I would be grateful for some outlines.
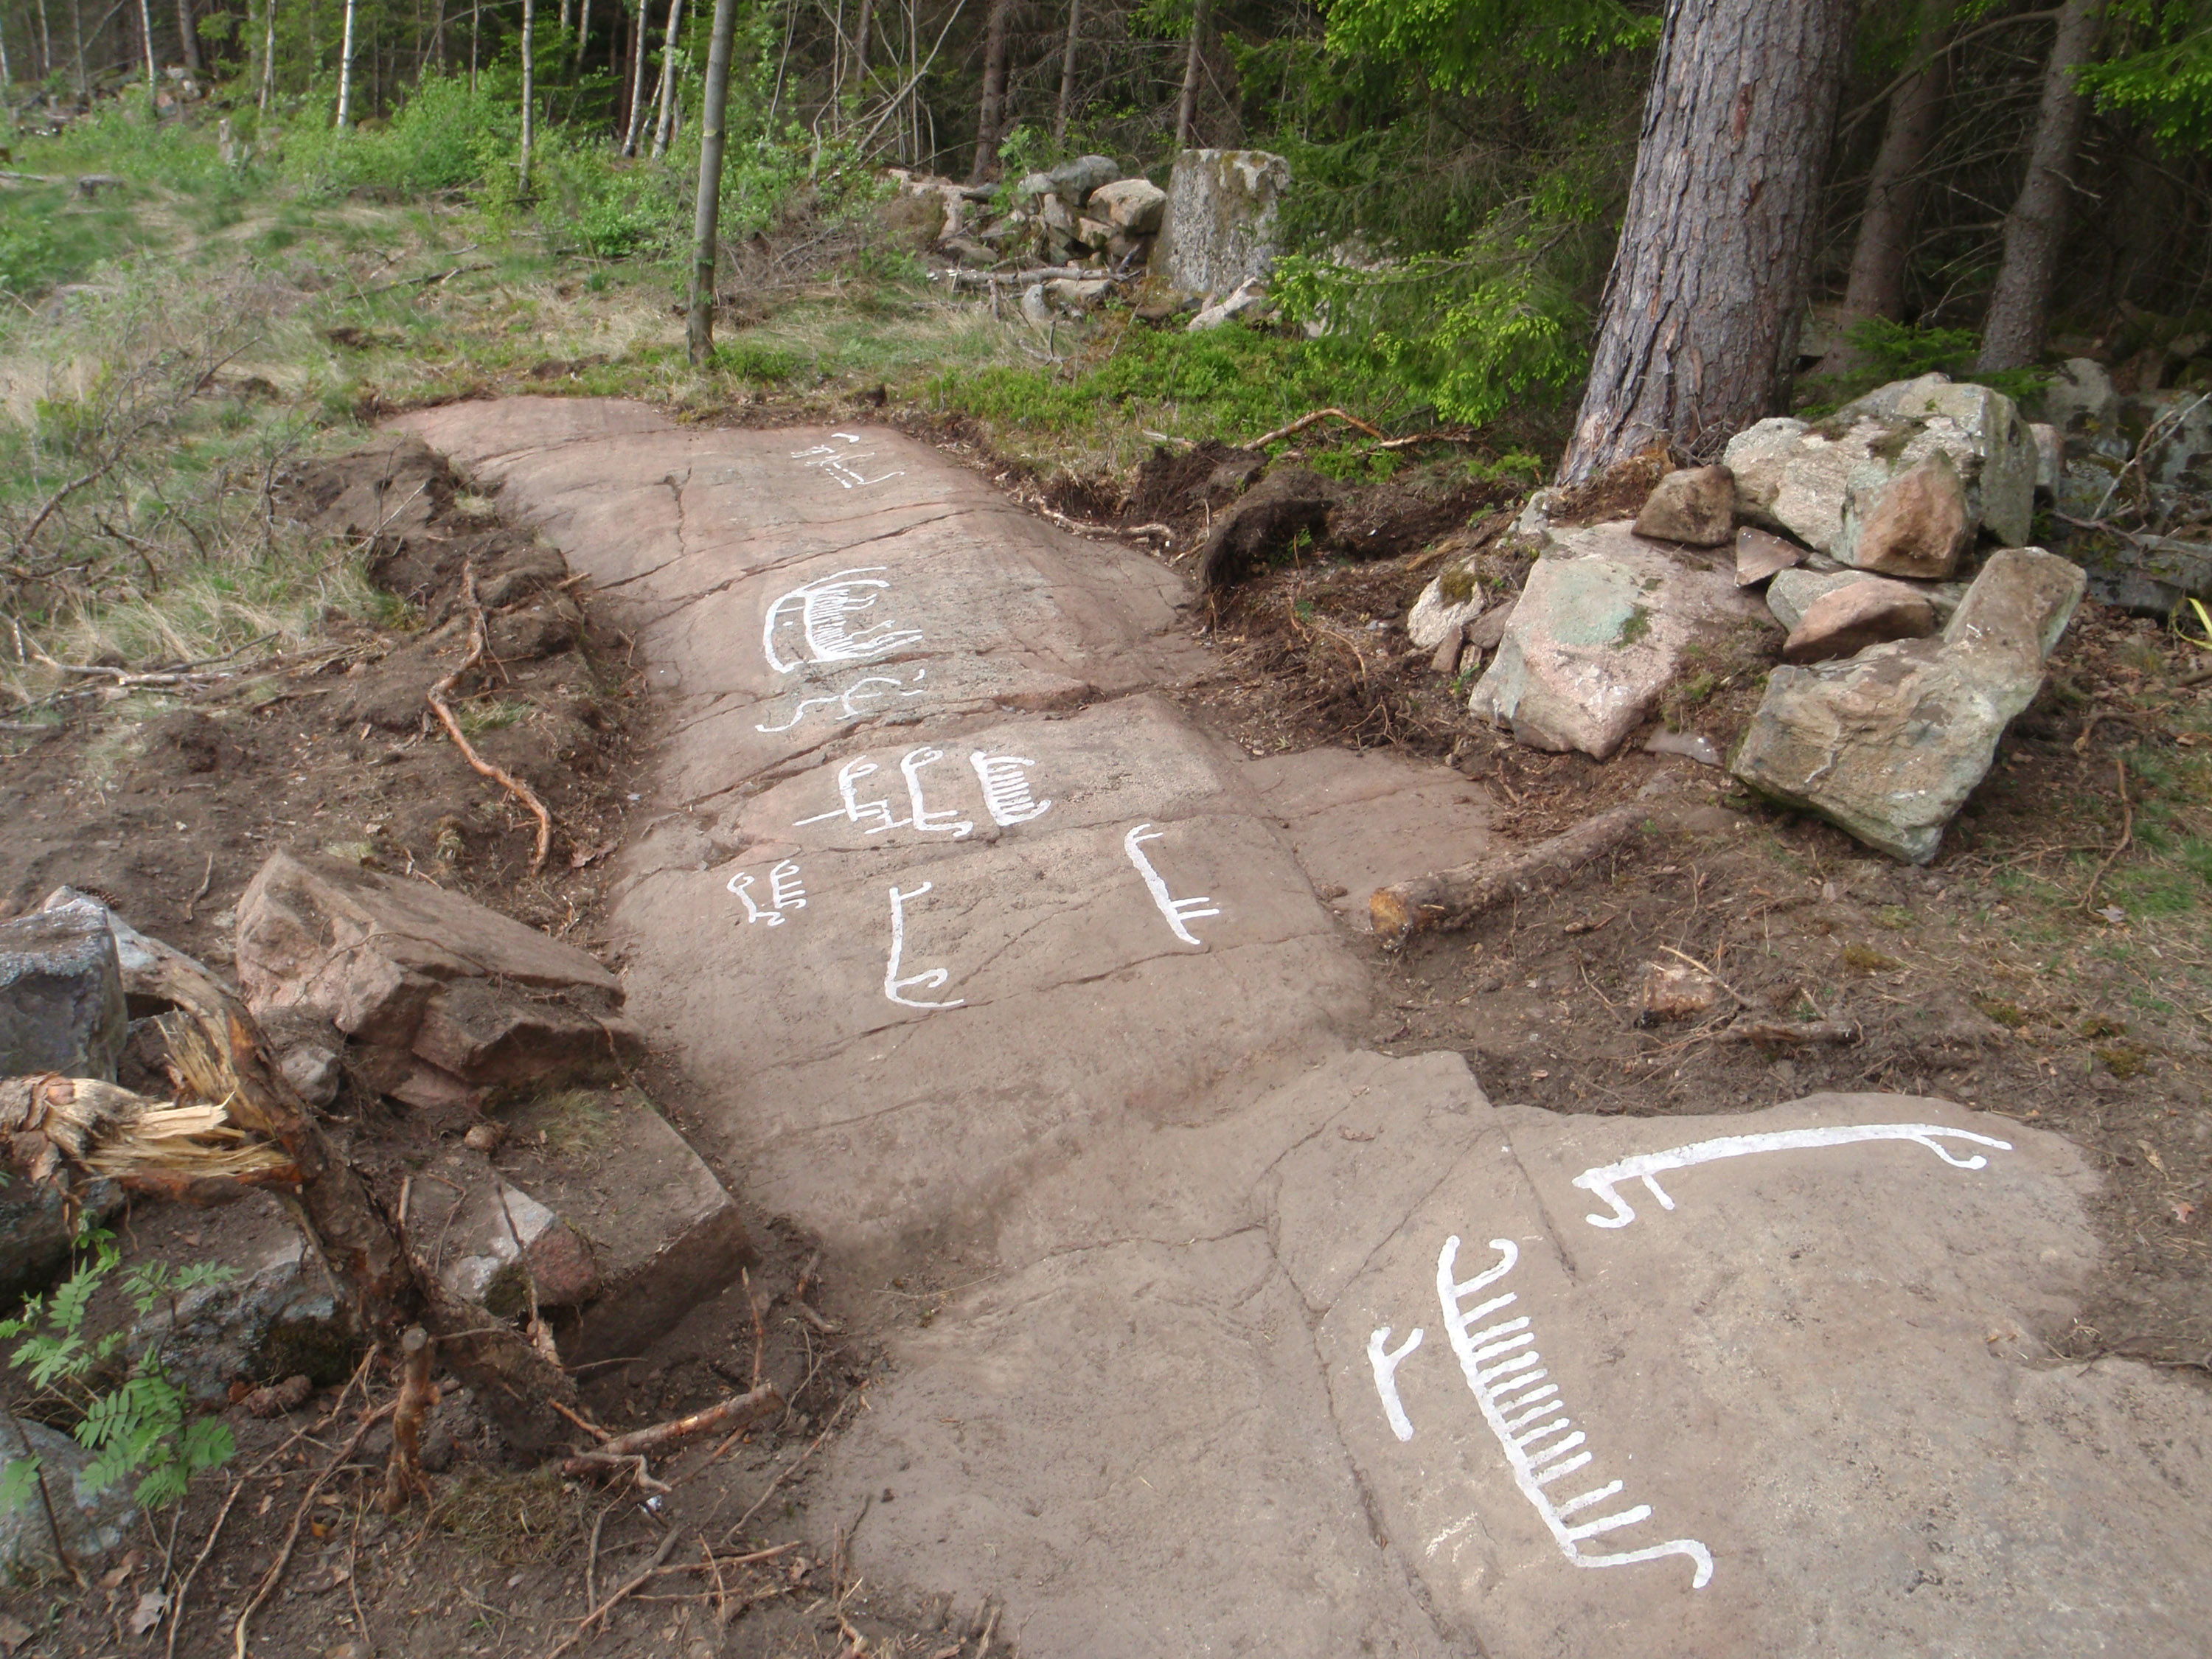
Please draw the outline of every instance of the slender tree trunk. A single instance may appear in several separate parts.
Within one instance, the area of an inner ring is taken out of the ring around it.
[[[196,76],[204,70],[204,62],[198,47],[191,0],[176,0],[182,55],[185,68]]]
[[[643,76],[646,58],[648,15],[651,0],[640,0],[636,15],[629,114],[622,149],[623,156],[634,157],[637,152],[643,110],[644,88]]]
[[[84,45],[82,21],[82,0],[70,0],[70,7],[76,76],[80,99],[89,104],[89,88],[84,58]]]
[[[264,115],[269,109],[274,89],[276,18],[276,0],[264,0],[264,26],[259,86],[257,101],[257,108]]]
[[[40,78],[43,80],[51,76],[53,70],[52,44],[46,0],[37,0],[36,13],[39,33],[39,54]]]
[[[447,65],[447,0],[438,0],[432,32],[432,55],[440,70],[444,71]]]
[[[668,22],[665,36],[657,100],[659,108],[651,153],[654,160],[665,155],[672,134],[672,113],[676,94],[677,70],[676,58],[681,17],[682,0],[670,0]]]
[[[574,78],[580,81],[585,70],[590,29],[590,0],[580,0],[579,8],[577,44]]]
[[[159,120],[159,77],[155,56],[149,0],[139,0],[138,10],[144,62],[147,76],[147,99],[149,116]]]
[[[703,368],[711,361],[718,249],[719,204],[725,150],[729,72],[738,0],[715,0],[702,100],[702,146],[696,206],[694,262],[687,328],[689,359],[695,367]]]
[[[1202,46],[1208,10],[1207,0],[1194,0],[1194,13],[1177,114],[1176,134],[1177,145],[1186,147],[1194,143],[1198,94],[1203,64]]]
[[[1073,107],[1074,82],[1080,26],[1080,0],[1069,0],[1068,21],[1065,41],[1052,140],[1056,149],[1064,145]]]
[[[1004,108],[1007,67],[1009,27],[1014,0],[993,0],[987,19],[975,155],[971,168],[971,181],[981,182],[995,173]]]
[[[0,23],[0,87],[12,86],[13,82],[13,74],[6,47],[4,23]]]
[[[1948,37],[1951,24],[1949,0],[1927,0],[1913,52],[1916,69],[1892,95],[1881,145],[1871,168],[1844,300],[1837,320],[1838,340],[1823,361],[1819,372],[1831,376],[1849,372],[1857,359],[1850,335],[1857,325],[1870,319],[1900,320],[1905,308],[1905,279],[1911,251],[1910,238],[1923,189],[1917,174],[1941,128],[1949,79]]]
[[[521,0],[520,49],[520,130],[518,188],[520,196],[526,200],[530,194],[535,119],[533,46],[534,0]]]
[[[471,14],[469,80],[471,96],[475,95],[478,88],[481,0],[471,0]]]
[[[348,129],[350,117],[356,0],[344,0],[340,58],[340,73],[335,125],[339,131]]]
[[[2048,303],[2065,232],[2070,171],[2078,150],[2087,101],[2075,88],[2073,74],[2090,62],[2103,21],[2104,0],[2063,0],[2045,73],[2040,103],[2022,186],[2005,222],[2002,258],[1986,318],[1978,368],[1984,371],[2021,368],[2033,362],[2041,348]]]
[[[1660,441],[1704,448],[1771,411],[1781,399],[1792,360],[1819,228],[1820,192],[1855,10],[1854,0],[1668,0],[1618,249],[1604,295],[1591,375],[1560,476],[1565,483],[1585,478]]]
[[[873,24],[873,0],[860,0],[858,21],[854,40],[854,86],[856,94],[865,97],[868,74],[872,31]]]

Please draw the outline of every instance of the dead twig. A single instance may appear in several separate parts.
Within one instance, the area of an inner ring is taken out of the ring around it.
[[[198,1573],[213,1549],[231,1510],[247,1484],[248,1476],[240,1476],[234,1484],[205,1540],[178,1588],[169,1609],[170,1626],[165,1649],[166,1659],[173,1659],[187,1594]]]
[[[2124,817],[2122,833],[2118,841],[2107,854],[2094,872],[2081,902],[2082,910],[2094,913],[2097,894],[2102,880],[2112,866],[2130,845],[2132,838],[2132,805],[2128,792],[2124,756],[2115,756],[2116,774]]]
[[[595,1609],[587,1613],[578,1623],[576,1630],[547,1654],[547,1659],[556,1659],[577,1646],[594,1626],[603,1621],[615,1607],[649,1583],[672,1551],[680,1536],[681,1528],[671,1528],[648,1566],[624,1583]]]
[[[473,562],[464,569],[463,595],[471,617],[471,647],[461,664],[431,686],[426,699],[456,747],[473,770],[499,784],[532,814],[538,823],[535,848],[528,870],[534,875],[541,872],[550,851],[552,825],[550,812],[532,789],[504,769],[482,758],[463,732],[447,700],[464,676],[481,662],[487,649],[487,624],[483,609],[477,596]]]
[[[250,1601],[241,1613],[234,1628],[234,1659],[246,1659],[248,1625],[252,1616],[267,1599],[283,1573],[313,1500],[331,1476],[345,1465],[374,1426],[394,1412],[398,1403],[396,1400],[366,1413],[353,1434],[313,1481],[298,1505],[277,1556]]]
[[[1737,1002],[1740,1006],[1747,1009],[1753,1008],[1755,1005],[1723,980],[1711,966],[1681,951],[1662,945],[1661,950],[1696,968]]]
[[[1326,419],[1334,418],[1376,440],[1384,440],[1384,435],[1380,429],[1339,408],[1330,407],[1312,411],[1240,447],[1249,451],[1261,450],[1270,444],[1297,434]]]
[[[857,1392],[840,1402],[830,1422],[817,1438],[771,1480],[754,1503],[725,1534],[726,1540],[732,1539],[791,1475],[813,1455],[836,1429],[847,1407],[857,1395]]]
[[[594,1450],[571,1455],[562,1462],[562,1472],[573,1475],[601,1473],[612,1465],[635,1461],[641,1464],[646,1455],[655,1452],[692,1436],[738,1420],[748,1425],[783,1407],[783,1400],[772,1383],[761,1383],[744,1395],[733,1396],[701,1412],[609,1439]]]

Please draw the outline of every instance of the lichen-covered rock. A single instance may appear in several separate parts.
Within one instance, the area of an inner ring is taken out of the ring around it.
[[[1051,191],[1066,203],[1071,209],[1081,210],[1097,190],[1121,178],[1121,167],[1109,157],[1094,154],[1079,156],[1054,167],[1046,176]]]
[[[116,1482],[94,1493],[83,1478],[94,1457],[71,1437],[38,1422],[0,1417],[0,1471],[27,1456],[37,1456],[53,1514],[36,1494],[0,1514],[0,1577],[16,1582],[63,1577],[68,1570],[55,1548],[55,1530],[70,1564],[79,1570],[95,1565],[121,1544],[137,1518],[130,1481]]]
[[[1471,713],[1510,728],[1518,740],[1549,750],[1578,750],[1599,759],[1608,757],[1645,718],[1680,671],[1684,652],[1695,641],[1765,621],[1756,599],[1736,588],[1731,574],[1671,556],[1636,537],[1630,523],[1620,522],[1549,534],[1547,551],[1531,569],[1493,661],[1469,698]]]
[[[1846,661],[1777,670],[1729,769],[1745,784],[1771,799],[1817,813],[1864,842],[1903,860],[1922,864],[1935,854],[1947,823],[1987,772],[2003,729],[2033,698],[2042,681],[2045,661],[2081,598],[2084,579],[2081,568],[2037,548],[2001,550],[1988,561],[1941,637],[1875,645]]]
[[[1168,192],[1140,177],[1116,180],[1094,190],[1086,205],[1094,217],[1102,214],[1116,229],[1135,235],[1151,235],[1158,230],[1168,201]]]
[[[1222,295],[1255,278],[1264,281],[1273,267],[1279,204],[1290,185],[1290,167],[1283,157],[1256,150],[1188,149],[1176,157],[1168,188],[1151,269],[1173,291],[1188,294]]]
[[[1936,630],[1936,612],[1925,594],[1902,583],[1879,577],[1863,577],[1832,589],[1813,602],[1784,644],[1784,661],[1801,665],[1850,657],[1870,646],[1894,640],[1924,637]]]
[[[2001,543],[2017,545],[2029,534],[2037,459],[2033,440],[2011,400],[1990,389],[1933,374],[1882,387],[1815,424],[1781,416],[1758,422],[1730,441],[1723,459],[1735,477],[1738,512],[1761,526],[1786,532],[1815,550],[1851,563],[1860,532],[1875,517],[1886,487],[1939,453],[1949,458],[1963,488],[1969,536],[1985,529]]]
[[[1240,283],[1234,290],[1212,303],[1204,307],[1187,323],[1187,331],[1204,331],[1217,328],[1239,318],[1259,313],[1268,302],[1265,283],[1255,277]]]
[[[116,943],[102,906],[79,902],[0,922],[0,1077],[49,1072],[112,1081],[130,1032]]]
[[[1734,532],[1735,480],[1725,465],[1680,469],[1662,477],[1646,501],[1634,524],[1638,535],[1695,546],[1718,546],[1729,541]]]
[[[173,1322],[168,1307],[158,1305],[131,1332],[133,1348],[158,1340],[167,1373],[195,1400],[209,1405],[226,1401],[233,1382],[262,1383],[304,1372],[319,1383],[339,1382],[349,1374],[355,1355],[355,1331],[337,1299],[320,1261],[295,1235],[263,1255],[249,1269],[224,1282],[196,1287],[178,1298]]]
[[[1434,651],[1448,638],[1459,636],[1466,624],[1474,620],[1484,611],[1485,598],[1473,575],[1463,568],[1446,569],[1425,586],[1407,616],[1407,630],[1413,644]]]

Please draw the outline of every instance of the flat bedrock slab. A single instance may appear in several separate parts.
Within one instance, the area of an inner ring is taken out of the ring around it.
[[[2200,1571],[2212,1529],[2193,1498],[2212,1470],[2202,1396],[2147,1368],[2110,1361],[2085,1372],[2041,1370],[2039,1334],[2065,1326],[2096,1257],[2082,1207],[2096,1180],[2059,1139],[1931,1099],[1824,1096],[1740,1116],[1640,1121],[1492,1109],[1456,1055],[1341,1055],[1209,1122],[1107,1127],[1001,1206],[996,1272],[893,1346],[901,1379],[832,1455],[835,1501],[848,1508],[899,1468],[898,1504],[874,1510],[856,1545],[860,1569],[1009,1599],[1008,1619],[1039,1655],[1181,1655],[1241,1640],[1276,1654],[1715,1655],[2136,1651],[2180,1659],[2212,1603]],[[1454,1236],[1453,1286],[1513,1264],[1455,1299],[1483,1336],[1526,1448],[1592,1460],[1538,1487],[1558,1503],[1622,1481],[1565,1524],[1630,1517],[1577,1541],[1580,1571],[1523,1492],[1455,1352],[1438,1288],[1438,1260]],[[1409,1440],[1401,1438],[1375,1376],[1383,1352]],[[1681,1549],[1596,1571],[1595,1558],[1680,1542]],[[2022,1631],[2020,1606],[2070,1609]],[[1651,1158],[1664,1208],[1629,1160]]]

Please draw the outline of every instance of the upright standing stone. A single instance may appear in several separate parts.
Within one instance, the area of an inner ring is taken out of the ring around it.
[[[1266,279],[1272,268],[1279,205],[1291,179],[1288,164],[1281,156],[1255,150],[1190,149],[1182,153],[1174,166],[1151,269],[1174,291],[1223,295],[1251,279]]]

